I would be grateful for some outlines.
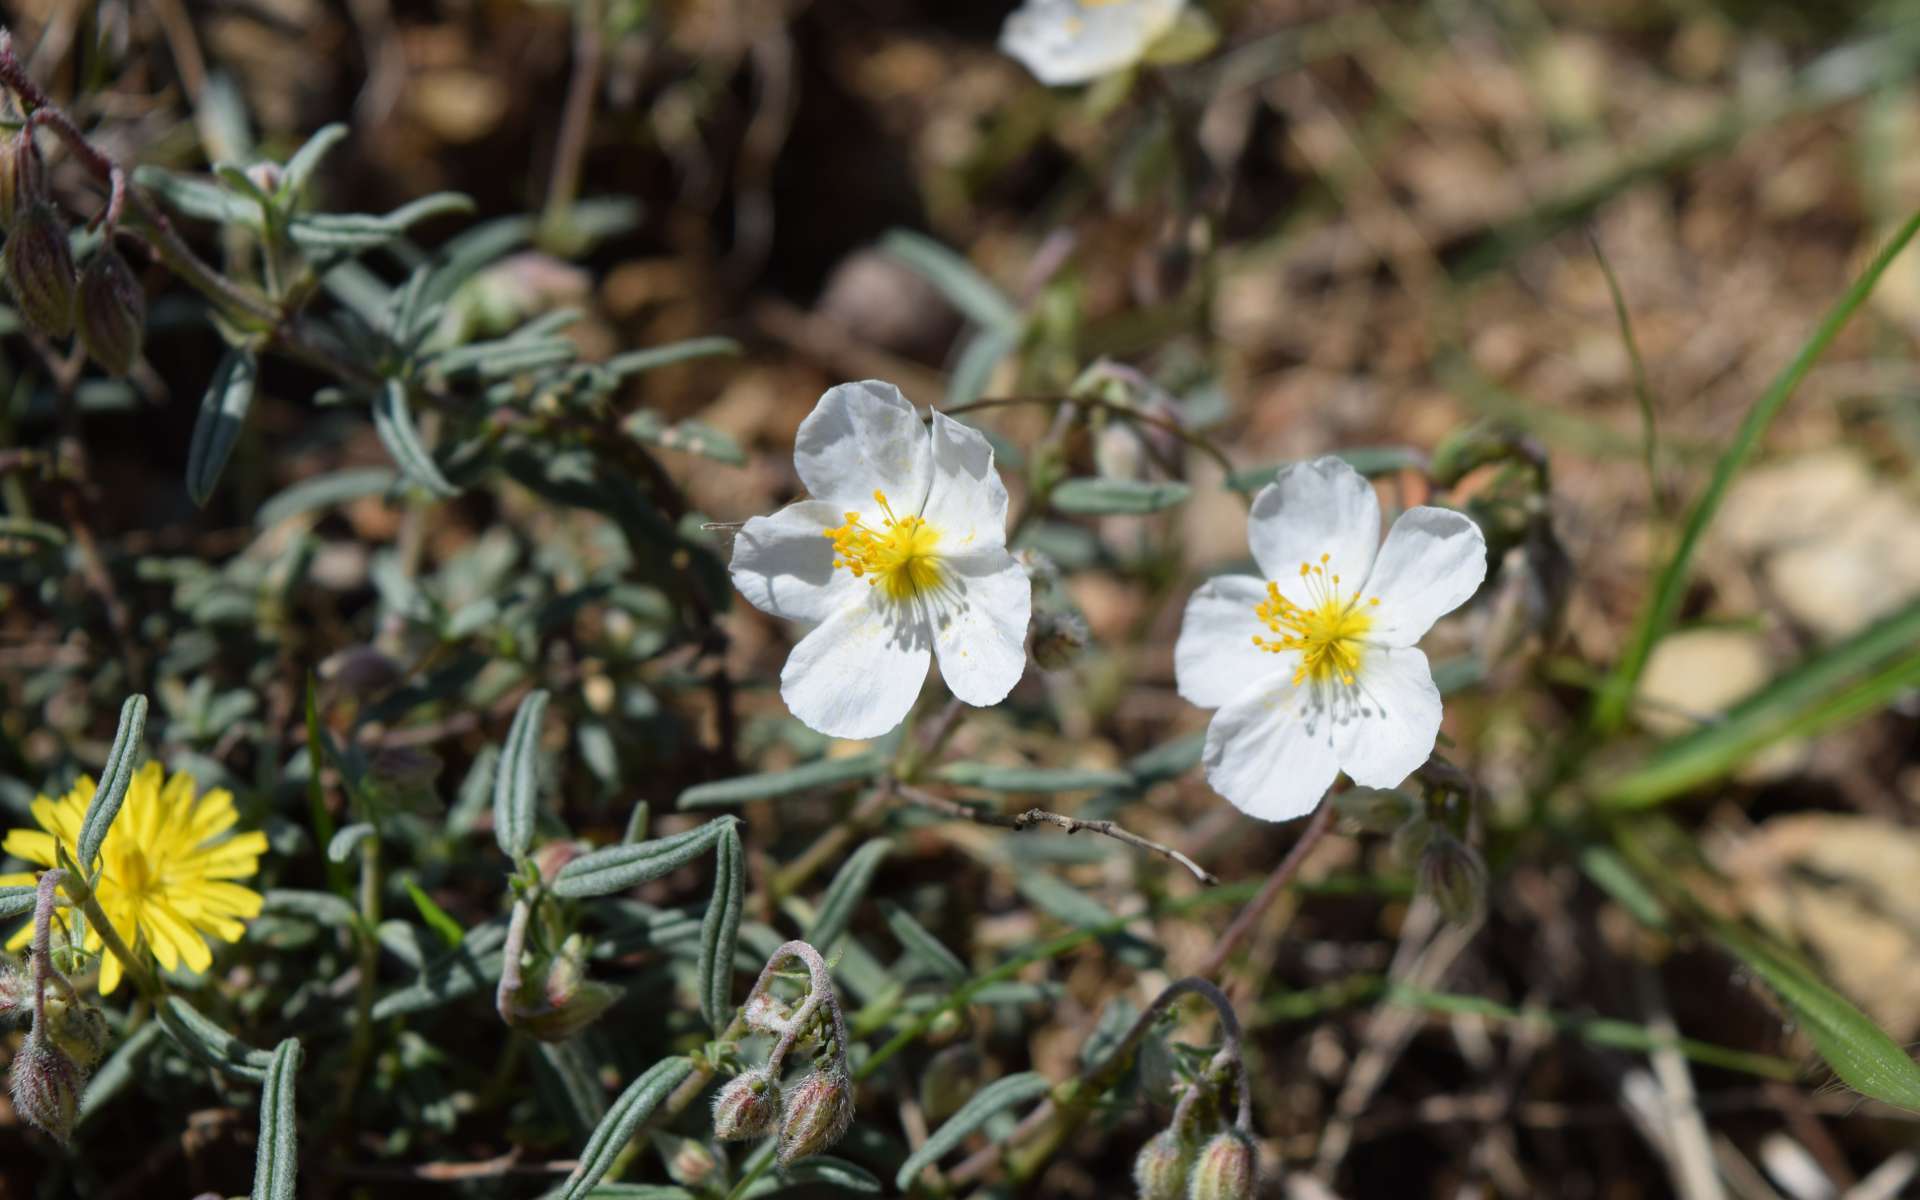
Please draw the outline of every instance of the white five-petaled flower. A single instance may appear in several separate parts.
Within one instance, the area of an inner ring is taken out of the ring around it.
[[[1443,707],[1426,658],[1414,645],[1437,619],[1469,600],[1486,574],[1486,545],[1478,525],[1461,513],[1422,505],[1400,515],[1382,545],[1380,505],[1370,484],[1347,464],[1331,456],[1287,468],[1256,497],[1249,520],[1249,546],[1264,578],[1218,576],[1197,589],[1186,609],[1174,656],[1180,696],[1199,706],[1218,709],[1208,728],[1202,761],[1210,784],[1240,809],[1263,820],[1289,820],[1313,810],[1341,771],[1363,786],[1396,787],[1427,760],[1437,739]]]
[[[995,468],[992,449],[982,434],[934,411],[930,431],[896,387],[882,381],[841,384],[825,393],[796,433],[795,466],[812,498],[747,522],[736,539],[731,565],[733,583],[753,605],[773,615],[817,624],[793,649],[781,674],[781,694],[796,717],[819,733],[846,738],[874,738],[900,724],[918,696],[933,656],[952,694],[971,705],[994,705],[1008,694],[1023,672],[1031,599],[1029,582],[1005,547],[1008,494]]]
[[[1022,7],[1007,18],[1000,35],[1000,49],[1026,66],[1039,81],[1050,86],[1077,85],[1129,67],[1143,58],[1152,46],[1173,28],[1187,0],[1026,0]]]

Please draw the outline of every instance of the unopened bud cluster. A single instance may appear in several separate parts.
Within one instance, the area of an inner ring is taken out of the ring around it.
[[[1238,1085],[1239,1065],[1222,1055],[1204,1076],[1185,1085],[1168,1126],[1142,1147],[1133,1164],[1137,1200],[1252,1200],[1258,1191],[1257,1151],[1247,1131],[1227,1123],[1224,1110],[1226,1099]]]
[[[853,1086],[847,1062],[844,1019],[823,962],[810,945],[790,942],[777,951],[743,1007],[742,1020],[752,1031],[778,1038],[764,1063],[735,1076],[716,1096],[713,1108],[714,1136],[723,1141],[777,1135],[777,1157],[782,1166],[825,1152],[841,1139],[850,1127],[854,1113]],[[786,1003],[766,990],[775,965],[787,958],[799,958],[810,968],[809,994],[795,1006]],[[780,1078],[787,1054],[796,1050],[811,1056],[811,1066],[798,1080],[783,1088]]]
[[[535,964],[519,987],[502,998],[501,1015],[508,1024],[548,1043],[563,1042],[588,1028],[622,998],[624,989],[586,978],[586,940],[576,933],[564,942],[557,953]]]
[[[0,957],[0,1022],[31,1020],[31,1027],[10,1065],[10,1090],[15,1113],[63,1143],[69,1140],[91,1069],[104,1057],[112,1033],[100,1009],[82,999],[70,981],[53,965],[51,938],[55,873],[43,877],[29,968],[24,968],[9,958]]]
[[[124,375],[137,361],[144,338],[146,315],[144,292],[130,267],[112,246],[110,237],[80,271],[75,265],[67,223],[48,191],[45,165],[30,124],[10,134],[0,152],[0,226],[7,235],[0,262],[17,311],[30,327],[48,338],[63,338],[76,333],[92,360],[111,374]]]

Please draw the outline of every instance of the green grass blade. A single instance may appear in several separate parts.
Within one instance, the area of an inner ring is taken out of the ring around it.
[[[1732,708],[1723,720],[1663,743],[1642,764],[1599,786],[1596,795],[1602,806],[1635,809],[1655,804],[1732,772],[1766,748],[1788,738],[1815,734],[1873,714],[1906,690],[1920,684],[1920,601],[1913,602],[1843,642],[1815,653]]]
[[[1920,231],[1920,212],[1910,216],[1881,250],[1747,414],[1718,462],[1706,489],[1688,513],[1673,554],[1660,573],[1651,596],[1636,625],[1627,650],[1597,698],[1591,721],[1601,734],[1616,731],[1623,723],[1635,688],[1657,643],[1671,625],[1684,595],[1693,558],[1708,526],[1717,514],[1735,477],[1751,458],[1766,430],[1848,321],[1865,302],[1896,257]]]

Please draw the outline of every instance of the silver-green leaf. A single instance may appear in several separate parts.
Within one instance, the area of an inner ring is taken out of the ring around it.
[[[714,886],[709,906],[702,923],[697,973],[702,1011],[710,1027],[717,1033],[725,1029],[735,1015],[731,999],[735,949],[744,902],[744,854],[736,824],[729,822],[719,839]]]
[[[297,1039],[289,1038],[280,1043],[274,1053],[266,1075],[260,1103],[260,1123],[251,1200],[291,1200],[295,1196],[298,1172],[298,1149],[295,1101],[296,1079],[302,1058],[302,1048]]]
[[[559,1200],[582,1200],[592,1194],[621,1151],[666,1098],[692,1072],[692,1063],[686,1058],[676,1057],[661,1061],[633,1081],[615,1102],[590,1137],[577,1165],[559,1192]]]
[[[997,1113],[1043,1096],[1050,1090],[1051,1085],[1045,1077],[1035,1073],[1023,1073],[1002,1078],[980,1090],[914,1152],[900,1168],[896,1176],[896,1186],[903,1191],[908,1189],[918,1174],[969,1137]]]
[[[187,490],[196,506],[204,507],[217,485],[242,430],[254,396],[258,373],[258,363],[250,349],[230,348],[220,362],[204,394],[191,438],[186,473]]]
[[[136,694],[124,701],[117,730],[93,797],[84,816],[77,842],[76,864],[85,870],[90,868],[124,800],[141,756],[141,744],[149,705],[146,695]]]
[[[493,810],[496,838],[503,853],[516,861],[527,853],[531,844],[539,795],[538,776],[538,748],[542,722],[550,697],[548,692],[538,689],[529,693],[521,702],[508,733],[494,781]]]

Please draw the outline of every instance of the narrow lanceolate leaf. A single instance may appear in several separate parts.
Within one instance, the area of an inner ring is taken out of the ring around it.
[[[416,200],[385,215],[312,213],[295,216],[288,224],[288,234],[297,247],[310,254],[357,254],[377,247],[403,235],[410,226],[435,215],[471,212],[474,206],[471,198],[455,193],[437,193]]]
[[[134,183],[155,194],[170,208],[183,215],[222,224],[235,224],[248,228],[258,229],[263,216],[257,204],[245,197],[234,193],[209,178],[168,171],[148,164],[134,169]]]
[[[718,355],[737,356],[741,350],[739,343],[728,337],[704,337],[677,342],[614,356],[602,366],[616,378],[621,378],[681,361]]]
[[[375,828],[371,823],[357,822],[341,828],[329,839],[326,849],[326,856],[329,862],[339,864],[349,862],[360,843],[375,834]]]
[[[1058,512],[1075,515],[1138,515],[1161,511],[1185,501],[1192,493],[1189,485],[1174,481],[1158,482],[1088,478],[1077,478],[1063,481],[1052,491],[1050,505]]]
[[[232,348],[223,357],[204,394],[191,437],[186,475],[188,492],[195,505],[204,507],[217,485],[242,430],[254,396],[258,370],[257,361],[250,350]]]
[[[546,690],[534,690],[525,697],[517,710],[502,750],[494,784],[493,811],[496,837],[503,854],[516,861],[528,852],[533,835],[539,794],[538,777],[538,748],[542,722],[550,697]]]
[[[437,1008],[470,994],[493,987],[500,976],[503,962],[502,946],[506,931],[500,922],[478,926],[466,933],[460,946],[425,966],[414,981],[388,992],[374,1003],[371,1015],[376,1022]]]
[[[460,490],[448,480],[422,442],[411,411],[406,383],[390,378],[373,400],[372,414],[376,432],[395,463],[410,481],[436,495],[450,498]]]
[[[1602,803],[1622,808],[1653,805],[1731,773],[1762,751],[1784,739],[1808,736],[1869,716],[1920,684],[1920,607],[1917,600],[1841,642],[1818,650],[1729,709],[1724,718],[1657,746],[1643,764],[1599,785],[1595,792]]]
[[[581,899],[613,894],[666,875],[707,853],[723,836],[737,825],[738,819],[728,815],[682,833],[650,841],[609,847],[574,859],[561,869],[551,886],[555,894],[567,899]]]
[[[922,1170],[962,1143],[996,1114],[1045,1095],[1052,1087],[1046,1077],[1033,1073],[1023,1073],[1000,1079],[980,1090],[926,1141],[901,1167],[896,1176],[896,1187],[905,1192]]]
[[[676,1086],[692,1072],[692,1064],[689,1059],[676,1057],[663,1060],[636,1079],[615,1102],[589,1139],[574,1170],[558,1193],[559,1200],[582,1200],[591,1194],[612,1165],[616,1157]]]
[[[883,911],[890,929],[906,950],[931,968],[944,981],[954,984],[964,983],[969,977],[964,963],[936,937],[906,911],[891,903],[883,902]]]
[[[895,229],[882,240],[882,250],[925,278],[943,293],[950,303],[977,324],[992,330],[1017,331],[1024,321],[1013,302],[964,258],[945,246],[921,234]]]
[[[1744,468],[1778,413],[1859,308],[1863,307],[1885,272],[1920,231],[1920,212],[1905,221],[1851,287],[1827,313],[1821,323],[1747,413],[1717,463],[1707,486],[1686,516],[1674,552],[1659,573],[1650,596],[1637,621],[1626,650],[1597,697],[1593,713],[1593,724],[1604,733],[1616,730],[1625,719],[1636,688],[1658,641],[1667,633],[1687,591],[1693,557],[1739,472]]]
[[[124,702],[115,737],[104,765],[92,800],[85,814],[77,842],[76,862],[84,869],[90,868],[123,802],[141,757],[140,747],[148,710],[148,699],[142,694],[135,694]]]
[[[265,529],[282,520],[371,496],[380,496],[390,492],[398,481],[396,472],[385,466],[347,469],[311,477],[289,487],[270,498],[255,512],[255,528]]]
[[[875,838],[865,843],[849,857],[827,889],[815,918],[804,935],[806,940],[825,953],[847,928],[858,905],[865,896],[880,862],[893,848],[889,838]]]
[[[682,809],[721,807],[777,797],[872,778],[886,767],[886,756],[877,751],[842,758],[821,760],[786,770],[750,775],[688,787],[678,797],[677,806]]]
[[[253,1082],[264,1081],[273,1060],[273,1054],[249,1045],[208,1018],[179,996],[170,996],[156,1011],[157,1020],[178,1046],[195,1059],[235,1078]]]
[[[280,1043],[273,1055],[262,1092],[255,1172],[251,1200],[291,1200],[295,1196],[298,1171],[298,1147],[295,1102],[296,1078],[302,1058],[302,1048],[297,1039],[289,1038]]]
[[[1808,968],[1755,935],[1726,922],[1712,921],[1709,926],[1715,937],[1782,998],[1811,1039],[1820,1055],[1846,1084],[1862,1094],[1908,1110],[1920,1111],[1920,1067],[1900,1045],[1850,1002],[1819,980]]]
[[[744,899],[744,855],[736,825],[730,822],[719,838],[714,887],[708,910],[703,920],[697,973],[703,1015],[716,1033],[726,1029],[735,1014],[731,999],[734,956]]]
[[[316,131],[286,163],[276,197],[283,200],[296,197],[305,186],[315,169],[330,150],[348,135],[346,124],[336,122],[327,125]]]
[[[959,762],[945,765],[936,771],[936,777],[944,782],[991,791],[1050,793],[1120,788],[1133,786],[1135,779],[1130,772],[1092,768],[1050,768]]]
[[[32,911],[35,907],[37,890],[34,886],[0,887],[0,918],[6,918]]]
[[[740,1194],[741,1200],[756,1200],[792,1189],[827,1189],[819,1194],[862,1194],[877,1195],[883,1190],[880,1180],[865,1169],[845,1160],[825,1155],[818,1155],[779,1169],[774,1176],[764,1176],[751,1184]]]

